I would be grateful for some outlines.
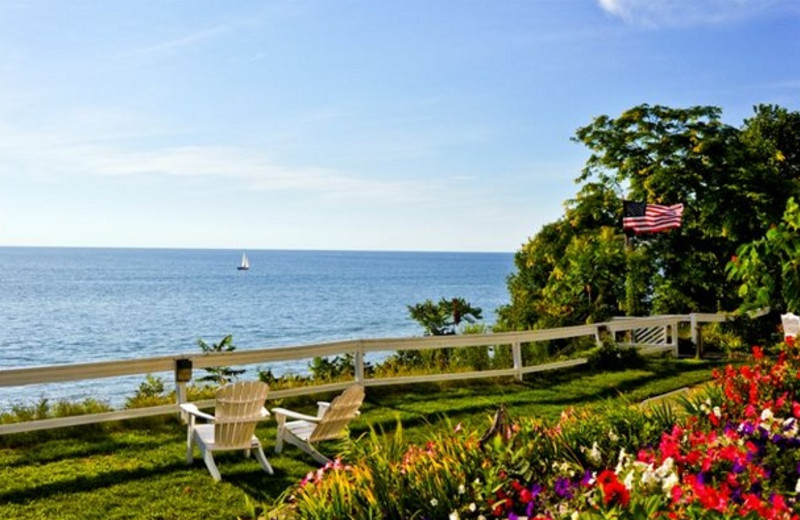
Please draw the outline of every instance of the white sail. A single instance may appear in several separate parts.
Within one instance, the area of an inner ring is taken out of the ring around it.
[[[237,268],[240,270],[246,270],[250,268],[250,265],[249,260],[246,254],[246,252],[243,252],[241,262],[239,267]]]

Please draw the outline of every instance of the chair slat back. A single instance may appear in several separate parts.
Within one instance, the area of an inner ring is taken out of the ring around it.
[[[309,438],[309,442],[313,442],[337,438],[343,434],[345,428],[356,416],[363,402],[365,394],[363,386],[359,385],[353,385],[347,389],[333,400],[315,429]]]
[[[216,391],[214,443],[219,447],[230,448],[245,448],[249,447],[256,425],[262,418],[261,411],[268,393],[268,385],[258,381],[243,381],[224,385]]]

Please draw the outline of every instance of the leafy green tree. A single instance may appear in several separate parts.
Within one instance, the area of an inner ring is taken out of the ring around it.
[[[246,371],[241,369],[238,370],[223,366],[223,367],[204,368],[208,375],[198,378],[198,381],[213,382],[221,385],[239,378],[237,377]],[[202,339],[197,339],[197,344],[204,353],[234,352],[237,346],[233,345],[232,335],[227,335],[218,342],[213,344],[208,344]]]
[[[624,277],[619,276],[625,269],[625,257],[624,246],[613,228],[605,226],[590,234],[584,234],[574,237],[567,246],[564,252],[564,261],[554,269],[552,279],[545,288],[544,293],[546,299],[557,304],[562,312],[582,316],[588,322],[602,321],[618,311],[617,299],[624,290]]]
[[[736,308],[740,302],[736,283],[725,275],[725,264],[740,246],[762,237],[766,229],[780,220],[780,210],[791,195],[799,195],[800,114],[772,106],[755,106],[755,115],[737,128],[722,123],[720,108],[703,106],[680,109],[645,104],[631,108],[616,118],[601,116],[576,131],[575,141],[584,144],[592,152],[576,182],[581,185],[575,199],[567,201],[563,218],[544,226],[515,256],[517,271],[508,280],[511,304],[500,309],[498,329],[540,328],[595,321],[616,313],[639,314],[680,312]],[[663,204],[682,202],[685,206],[683,225],[679,230],[629,238],[627,250],[620,228],[623,198]]]
[[[408,305],[410,317],[419,323],[423,328],[426,336],[440,336],[457,334],[461,323],[475,324],[477,320],[482,319],[482,309],[473,306],[463,298],[457,297],[450,300],[443,298],[437,303],[429,299],[415,305]],[[401,364],[407,367],[434,366],[444,368],[450,365],[452,354],[452,349],[439,349],[430,351],[398,351],[394,358]]]
[[[450,300],[443,298],[436,304],[429,299],[412,306],[408,306],[410,316],[424,328],[425,334],[435,336],[456,334],[462,321],[466,321],[471,324],[482,318],[482,308],[474,307],[463,298],[458,297]]]
[[[742,311],[770,306],[776,312],[800,312],[800,206],[793,197],[787,201],[786,208],[781,222],[767,231],[764,237],[750,243],[742,245],[727,267],[730,277],[735,280],[741,282],[738,293],[743,298]]]

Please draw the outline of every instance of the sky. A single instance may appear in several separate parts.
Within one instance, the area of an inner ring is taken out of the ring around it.
[[[312,0],[308,1],[116,0],[0,0],[0,246],[39,246],[442,251],[516,251],[545,224],[563,216],[563,203],[579,189],[574,182],[589,154],[584,146],[570,140],[578,129],[604,113],[613,117],[642,102],[680,107],[711,105],[722,107],[724,122],[739,127],[759,102],[800,110],[800,0]]]

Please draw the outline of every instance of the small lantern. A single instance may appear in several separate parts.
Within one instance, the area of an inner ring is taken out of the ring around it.
[[[175,359],[175,379],[177,383],[182,383],[190,382],[192,377],[192,361],[189,359]]]

